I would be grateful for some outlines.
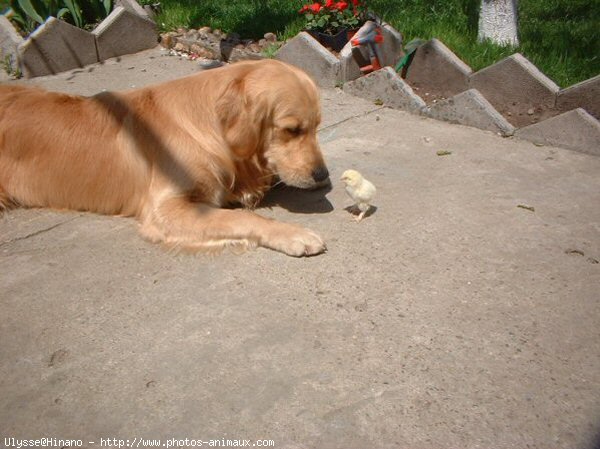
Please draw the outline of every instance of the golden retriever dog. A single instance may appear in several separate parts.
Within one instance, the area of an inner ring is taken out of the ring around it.
[[[247,209],[253,208],[277,178],[288,185],[309,190],[329,183],[329,175],[315,135],[320,118],[319,93],[313,81],[301,70],[277,61],[267,60],[240,63],[152,86],[120,93],[103,92],[90,98],[49,92],[37,88],[0,85],[0,210],[15,206],[83,210],[106,214],[137,217],[141,234],[152,242],[161,242],[171,247],[210,251],[228,247],[243,249],[262,246],[293,256],[309,256],[324,252],[326,247],[320,235],[302,227],[265,218]],[[244,208],[232,209],[225,206],[240,203]]]

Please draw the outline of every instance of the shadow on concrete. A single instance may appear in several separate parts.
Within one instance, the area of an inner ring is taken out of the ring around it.
[[[352,215],[357,216],[361,212],[360,211],[355,205],[351,205],[344,208],[344,210],[351,214]],[[378,208],[375,206],[371,205],[369,209],[365,214],[363,218],[367,218],[374,214],[377,210]]]
[[[271,189],[265,196],[261,202],[258,208],[270,208],[276,206],[282,207],[290,212],[304,214],[327,213],[333,211],[333,206],[326,197],[325,195],[332,190],[332,186],[330,185],[314,190],[306,190],[292,187],[281,184]]]

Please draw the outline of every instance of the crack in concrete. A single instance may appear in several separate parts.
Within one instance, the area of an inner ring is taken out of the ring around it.
[[[28,234],[24,236],[18,237],[4,241],[0,242],[0,248],[7,245],[11,244],[15,242],[25,240],[50,231],[56,228],[65,224],[73,221],[82,216],[81,214],[76,216],[60,222],[48,227]]]
[[[386,106],[382,106],[362,113],[351,116],[339,121],[334,123],[318,129],[317,132],[319,133],[326,130],[337,126],[348,121],[358,118],[365,117],[375,112],[382,111],[380,110],[387,109],[391,109],[390,107]]]

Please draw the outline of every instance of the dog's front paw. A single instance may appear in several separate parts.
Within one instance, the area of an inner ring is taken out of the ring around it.
[[[288,255],[296,257],[312,256],[320,254],[326,251],[326,244],[320,236],[311,230],[294,226],[286,232],[285,235],[280,235],[271,247]]]

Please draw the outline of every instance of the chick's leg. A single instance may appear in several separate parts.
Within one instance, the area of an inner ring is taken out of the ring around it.
[[[362,203],[358,204],[358,209],[360,210],[360,214],[356,217],[356,222],[360,222],[368,211],[370,207],[370,205]]]

